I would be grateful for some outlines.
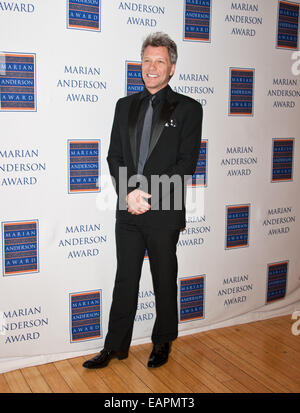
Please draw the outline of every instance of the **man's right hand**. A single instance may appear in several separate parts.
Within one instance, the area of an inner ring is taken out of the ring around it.
[[[129,212],[134,215],[138,215],[142,214],[146,212],[151,208],[149,203],[145,200],[151,198],[151,195],[139,189],[135,189],[127,195],[126,201],[127,207]]]

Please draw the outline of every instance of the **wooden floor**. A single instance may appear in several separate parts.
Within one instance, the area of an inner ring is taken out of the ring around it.
[[[82,367],[83,361],[91,356],[73,358],[34,367],[30,367],[0,374],[0,393],[7,393],[199,393],[300,393],[300,335],[296,336],[291,333],[291,315],[267,320],[204,332],[178,338],[173,344],[168,363],[157,369],[148,369],[146,365],[152,345],[148,344],[131,347],[128,359],[120,361],[113,359],[107,368],[97,370],[87,370]]]

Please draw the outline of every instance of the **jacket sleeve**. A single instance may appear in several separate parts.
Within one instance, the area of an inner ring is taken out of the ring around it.
[[[125,203],[127,194],[135,189],[138,186],[128,186],[128,171],[127,166],[124,159],[124,155],[122,142],[121,135],[121,128],[122,128],[120,112],[120,103],[121,99],[119,99],[116,105],[110,140],[110,142],[107,159],[108,164],[110,173],[117,195],[122,199],[119,201],[124,203],[123,207],[125,208]]]
[[[114,186],[118,195],[119,193],[119,167],[125,166],[124,162],[121,139],[120,128],[119,112],[120,100],[119,100],[116,105],[111,133],[110,142],[107,159],[108,164],[111,177],[112,177]]]

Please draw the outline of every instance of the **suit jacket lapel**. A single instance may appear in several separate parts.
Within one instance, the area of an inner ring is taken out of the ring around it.
[[[133,161],[133,162],[136,167],[137,161],[136,156],[137,156],[136,152],[137,134],[137,124],[139,111],[142,100],[140,97],[140,93],[136,95],[131,104],[129,111],[129,117],[128,121],[129,121],[128,127],[130,144]]]
[[[174,93],[170,87],[168,87],[168,92],[164,103],[158,120],[155,125],[153,125],[150,141],[148,156],[149,157],[157,143],[160,137],[166,123],[169,121],[172,114],[177,105],[178,101],[174,98]],[[135,95],[130,107],[129,111],[128,126],[129,137],[132,157],[134,165],[137,166],[137,155],[136,151],[137,143],[137,130],[138,116],[142,100],[141,97],[141,93]]]
[[[170,88],[166,99],[164,103],[158,120],[155,125],[153,125],[149,148],[148,157],[150,156],[159,139],[164,128],[167,121],[168,122],[169,121],[172,114],[177,105],[178,102],[172,99],[170,95],[174,93],[173,92],[171,88]]]

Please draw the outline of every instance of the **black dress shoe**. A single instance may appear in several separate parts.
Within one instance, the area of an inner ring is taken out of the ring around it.
[[[166,363],[168,360],[168,356],[170,352],[170,343],[165,343],[163,344],[154,344],[153,349],[150,355],[148,363],[148,367],[153,368],[159,367]]]
[[[83,367],[90,369],[102,368],[107,366],[111,359],[116,358],[120,360],[124,359],[128,357],[128,352],[120,352],[109,350],[103,349],[99,354],[88,360],[87,360],[83,363]]]

